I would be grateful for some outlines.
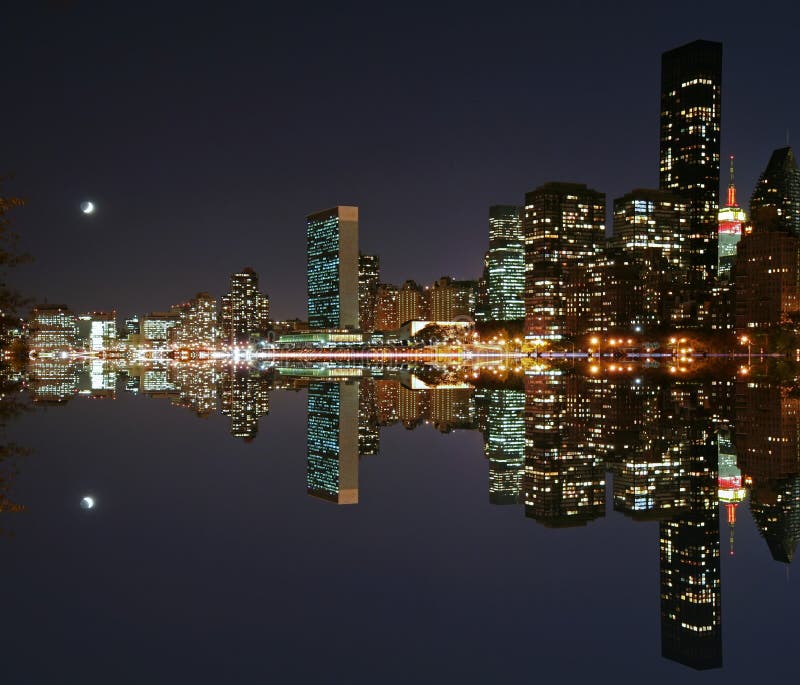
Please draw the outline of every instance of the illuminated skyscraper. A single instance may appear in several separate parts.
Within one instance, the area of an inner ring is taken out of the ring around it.
[[[249,343],[252,335],[257,333],[264,329],[269,323],[269,297],[259,291],[258,276],[252,268],[247,267],[231,275],[230,284],[230,289],[227,295],[223,296],[220,317],[220,325],[223,337],[230,345],[245,345]]]
[[[475,310],[475,294],[477,285],[476,281],[457,281],[445,276],[435,282],[427,292],[429,300],[429,318],[434,321],[474,320]]]
[[[680,197],[667,191],[644,189],[636,189],[614,200],[613,234],[612,245],[622,250],[625,255],[640,262],[651,260],[654,252],[662,256],[664,264],[674,268],[685,269],[689,261],[689,244],[688,203]]]
[[[427,294],[424,289],[412,280],[406,280],[398,293],[398,318],[400,326],[410,320],[423,320],[427,319],[429,314],[428,299]]]
[[[742,236],[743,226],[747,219],[745,212],[737,205],[734,171],[734,158],[731,154],[729,174],[730,176],[726,204],[719,210],[718,217],[718,279],[726,281],[730,279],[731,272],[736,256],[738,243]]]
[[[358,504],[359,397],[359,387],[357,383],[311,381],[308,390],[307,461],[307,489],[309,494],[338,504]]]
[[[689,248],[695,281],[700,292],[707,291],[717,269],[718,201],[720,174],[720,150],[722,43],[698,40],[663,53],[661,68],[660,188],[682,196],[689,202]]]
[[[178,312],[173,311],[169,312],[152,312],[142,317],[140,325],[142,337],[153,346],[164,347],[171,336],[171,331],[178,325],[180,317]]]
[[[182,347],[195,349],[212,347],[218,337],[218,320],[216,299],[206,292],[199,293],[190,301],[177,307],[179,314],[179,324],[176,328],[175,339],[176,344]]]
[[[307,267],[308,319],[310,328],[342,329],[359,327],[359,262],[358,239],[358,208],[351,206],[339,206],[307,216]]]
[[[376,327],[377,293],[380,281],[379,266],[379,257],[375,255],[359,254],[358,288],[359,304],[359,326],[362,331],[373,331]]]
[[[525,334],[528,338],[546,338],[557,339],[563,337],[566,323],[565,270],[572,266],[590,267],[599,260],[605,241],[605,195],[582,184],[564,183],[547,183],[526,194],[523,224],[525,239],[525,301],[526,305]]]
[[[400,325],[399,314],[399,290],[396,286],[389,284],[380,284],[377,290],[376,299],[376,314],[375,329],[381,331],[389,331],[398,329]]]
[[[487,319],[492,321],[523,319],[525,315],[524,293],[525,289],[525,247],[522,227],[521,210],[518,206],[496,205],[489,208],[489,249],[486,256],[486,271]]]
[[[759,179],[750,201],[750,209],[751,219],[755,220],[760,212],[765,208],[773,208],[777,219],[773,230],[781,230],[800,238],[800,174],[794,153],[789,146],[774,151],[765,170]]]
[[[32,311],[29,326],[30,335],[29,342],[31,350],[46,353],[69,349],[75,346],[78,329],[77,317],[72,313],[66,305],[39,304]]]

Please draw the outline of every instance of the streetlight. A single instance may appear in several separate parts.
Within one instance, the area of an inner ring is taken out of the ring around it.
[[[743,335],[740,339],[741,344],[744,345],[746,344],[748,349],[748,368],[751,364],[751,345],[752,341],[747,335]]]

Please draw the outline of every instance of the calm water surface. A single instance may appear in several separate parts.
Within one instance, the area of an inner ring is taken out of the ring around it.
[[[585,376],[580,369],[537,368],[517,373],[450,369],[268,369],[178,365],[143,367],[77,366],[42,359],[21,376],[25,391],[8,397],[34,409],[6,423],[5,438],[30,450],[3,462],[7,498],[0,517],[0,557],[3,563],[3,683],[508,682],[629,680],[718,683],[794,679],[800,590],[792,560],[800,530],[800,400],[790,385],[753,375],[676,380],[650,368]]]

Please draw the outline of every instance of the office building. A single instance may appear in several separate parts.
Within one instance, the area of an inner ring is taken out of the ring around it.
[[[791,322],[800,310],[800,270],[797,265],[800,258],[800,238],[782,228],[774,208],[756,209],[752,232],[744,235],[738,244],[736,262],[733,272],[734,325],[737,331],[745,331],[749,329],[766,329]]]
[[[494,205],[489,208],[489,249],[486,255],[486,319],[494,321],[523,319],[525,315],[524,291],[525,287],[525,246],[522,228],[521,207],[505,205]]]
[[[377,293],[380,282],[379,263],[379,257],[375,255],[359,254],[358,286],[359,308],[359,328],[363,331],[371,331],[376,330]]]
[[[474,321],[477,283],[473,281],[457,281],[447,276],[443,276],[434,283],[432,287],[427,290],[429,305],[429,316],[432,321]]]
[[[759,179],[750,201],[750,209],[751,219],[755,220],[767,208],[774,210],[774,230],[780,230],[800,238],[800,174],[794,153],[789,146],[774,151],[766,168]]]
[[[342,329],[359,327],[359,293],[358,208],[350,206],[338,206],[307,216],[307,271],[308,319],[310,328]]]
[[[380,284],[377,290],[376,297],[376,312],[375,329],[381,331],[389,331],[398,329],[400,325],[399,314],[399,290],[396,286],[389,284]]]
[[[270,308],[268,295],[260,292],[258,275],[252,268],[247,267],[231,275],[229,292],[223,297],[220,315],[220,326],[223,339],[230,345],[247,345],[255,335],[267,328],[270,320]]]
[[[190,349],[212,348],[219,337],[217,307],[216,299],[207,292],[201,292],[189,301],[175,307],[179,313],[179,324],[175,330],[175,343],[180,347]]]
[[[623,251],[626,257],[642,262],[652,259],[654,253],[662,257],[664,265],[683,270],[689,265],[689,220],[688,203],[679,196],[666,191],[647,189],[636,189],[614,200],[612,246]]]
[[[169,312],[152,312],[141,318],[141,334],[144,340],[152,345],[159,346],[165,346],[172,337],[171,331],[179,324],[179,314],[173,310]]]
[[[697,290],[696,299],[700,301],[711,285],[717,269],[718,199],[720,176],[720,135],[721,111],[722,43],[698,40],[663,53],[661,66],[660,189],[685,197],[689,207],[689,250],[694,283]]]
[[[40,352],[51,352],[67,350],[75,347],[78,330],[77,318],[66,305],[56,304],[39,304],[33,308],[29,323],[29,345],[32,351]]]
[[[523,222],[525,241],[525,301],[526,305],[525,334],[527,338],[559,339],[564,336],[566,323],[565,270],[572,266],[587,268],[593,266],[601,255],[605,240],[605,195],[582,184],[550,182],[526,194]]]
[[[109,312],[92,312],[88,315],[90,321],[89,350],[93,352],[99,352],[109,350],[116,344],[117,336],[116,311]]]
[[[418,284],[412,280],[406,280],[398,292],[397,303],[399,326],[411,320],[427,320],[429,311],[428,301],[429,303],[428,293]]]

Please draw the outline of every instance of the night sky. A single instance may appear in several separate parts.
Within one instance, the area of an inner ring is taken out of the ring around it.
[[[525,192],[548,180],[584,182],[614,198],[636,187],[657,187],[660,52],[698,38],[723,41],[722,155],[736,154],[740,204],[745,204],[773,149],[785,145],[788,128],[800,148],[800,89],[797,84],[800,11],[795,3],[530,3],[526,6],[398,4],[225,3],[199,8],[193,4],[62,2],[20,2],[2,11],[2,89],[0,175],[14,175],[4,190],[25,197],[29,205],[14,214],[15,226],[36,261],[15,274],[15,286],[36,299],[67,303],[78,311],[116,308],[121,315],[164,309],[204,289],[222,295],[230,273],[248,264],[258,271],[276,317],[305,316],[305,214],[337,204],[359,205],[361,251],[380,254],[383,280],[398,283],[409,277],[426,284],[444,274],[473,279],[479,275],[487,239],[486,214],[491,203],[521,203]],[[88,198],[98,204],[95,216],[81,215],[79,204]]]

